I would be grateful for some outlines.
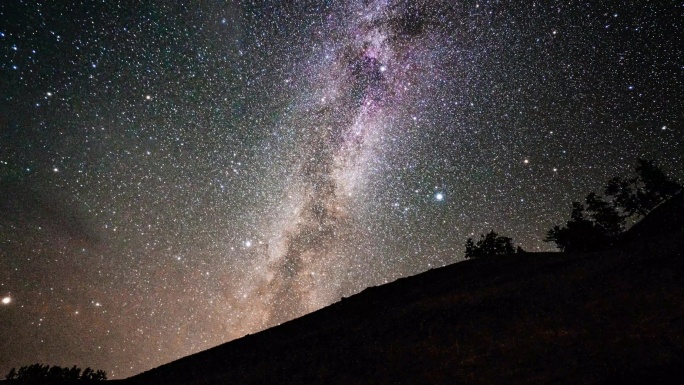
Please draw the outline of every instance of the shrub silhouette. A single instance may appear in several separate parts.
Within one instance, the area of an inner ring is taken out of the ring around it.
[[[487,256],[506,255],[525,251],[519,246],[515,249],[512,242],[512,238],[500,236],[492,230],[487,235],[481,234],[481,238],[476,243],[469,237],[466,242],[465,258],[469,259]]]
[[[617,243],[625,229],[626,220],[635,216],[644,216],[660,203],[682,191],[682,186],[671,180],[651,161],[639,159],[636,168],[637,177],[629,179],[622,179],[618,177],[611,179],[605,189],[605,194],[611,199],[607,201],[593,192],[587,195],[584,205],[578,202],[573,202],[572,207],[571,218],[564,227],[556,226],[549,230],[544,241],[549,242],[555,242],[560,251],[571,252],[596,251],[612,247]]]
[[[6,380],[20,382],[29,382],[34,383],[47,381],[60,382],[75,380],[98,381],[107,379],[106,371],[100,370],[95,371],[90,368],[86,368],[81,374],[81,369],[74,365],[72,368],[36,364],[27,366],[23,366],[18,369],[12,368],[6,376]]]

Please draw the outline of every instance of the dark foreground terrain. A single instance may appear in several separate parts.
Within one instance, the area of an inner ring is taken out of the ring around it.
[[[127,384],[282,384],[289,383],[392,384],[396,383],[537,384],[684,384],[684,201],[681,196],[661,206],[628,233],[620,247],[609,251],[582,254],[534,253],[466,261],[373,288],[316,312],[282,325],[173,362],[119,382]]]

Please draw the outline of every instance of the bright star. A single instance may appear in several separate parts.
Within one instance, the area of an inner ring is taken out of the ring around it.
[[[444,197],[444,194],[440,192],[439,192],[435,194],[435,199],[438,201],[443,201]]]

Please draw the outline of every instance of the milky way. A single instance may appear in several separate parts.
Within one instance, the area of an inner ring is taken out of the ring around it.
[[[338,21],[332,13],[322,26],[322,46],[327,47],[312,60],[323,64],[311,68],[308,83],[317,84],[306,88],[308,95],[299,97],[293,108],[293,119],[283,122],[287,131],[297,132],[299,137],[294,146],[281,155],[294,159],[292,166],[284,173],[289,176],[284,188],[290,195],[274,211],[283,215],[274,225],[266,220],[264,259],[258,259],[254,268],[259,271],[264,268],[256,290],[265,310],[254,314],[266,313],[266,325],[284,321],[314,310],[339,298],[339,287],[347,273],[351,262],[364,263],[364,250],[355,250],[354,240],[364,236],[363,219],[358,217],[365,207],[356,198],[362,196],[369,179],[378,178],[374,174],[375,154],[391,134],[390,127],[401,130],[406,127],[391,116],[401,115],[411,98],[405,95],[412,93],[411,81],[419,66],[432,65],[419,48],[420,40],[407,41],[404,28],[410,27],[403,18],[414,16],[409,8],[375,4],[351,7]]]
[[[490,2],[360,0],[356,1],[298,1],[206,2],[196,5],[12,1],[0,3],[0,376],[11,368],[36,363],[100,368],[119,379],[313,311],[371,286],[462,260],[465,238],[494,229],[530,251],[554,249],[543,241],[546,230],[568,218],[571,204],[615,176],[627,176],[639,156],[655,160],[671,177],[684,178],[682,5],[637,5],[619,2],[568,4],[559,2],[512,5]]]

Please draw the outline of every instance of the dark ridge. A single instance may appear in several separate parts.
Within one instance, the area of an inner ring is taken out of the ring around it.
[[[681,195],[662,205],[628,232],[629,244],[613,250],[582,254],[528,253],[466,261],[372,288],[313,313],[273,328],[178,360],[125,380],[124,384],[271,384],[318,383],[332,384],[461,383],[474,384],[595,384],[680,383],[684,369],[684,205]]]
[[[658,206],[654,209],[645,217],[633,226],[623,235],[623,243],[639,242],[639,240],[646,238],[655,238],[669,235],[670,231],[680,228],[684,228],[684,192],[681,192]]]

